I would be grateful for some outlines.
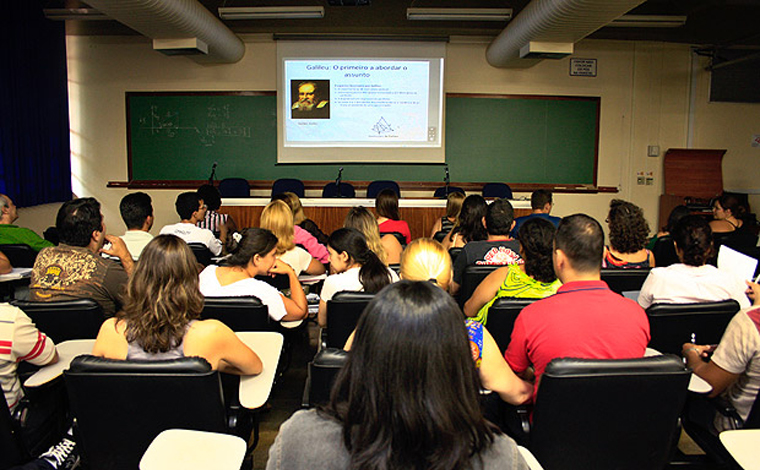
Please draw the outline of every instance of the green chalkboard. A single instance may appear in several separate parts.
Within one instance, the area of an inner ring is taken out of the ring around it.
[[[241,177],[253,180],[274,180],[287,177],[309,180],[332,180],[338,166],[344,167],[343,180],[368,181],[379,179],[393,179],[399,181],[440,181],[443,173],[433,164],[298,164],[278,165],[276,161],[276,98],[275,93],[188,93],[176,92],[142,93],[127,93],[129,181],[155,181],[202,180],[207,178],[212,164],[218,161],[217,178]],[[511,183],[596,185],[600,98],[591,97],[558,97],[479,95],[449,95],[446,99],[446,161],[449,166],[452,181],[465,182],[501,181]]]

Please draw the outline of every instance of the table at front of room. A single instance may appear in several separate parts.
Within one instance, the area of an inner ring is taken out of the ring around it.
[[[374,210],[375,199],[355,198],[302,198],[301,201],[306,217],[314,221],[324,233],[329,234],[333,231],[343,226],[344,218],[352,207],[363,206]],[[399,199],[400,218],[408,223],[413,238],[428,237],[435,223],[445,213],[446,199]],[[219,212],[231,215],[239,228],[258,227],[261,213],[264,207],[270,202],[270,198],[243,198],[233,199],[222,199],[222,205]],[[515,217],[527,215],[531,212],[530,201],[512,200],[511,203],[515,210]]]

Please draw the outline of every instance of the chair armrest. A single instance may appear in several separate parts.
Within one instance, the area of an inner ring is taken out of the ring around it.
[[[311,377],[309,372],[307,372],[307,379],[306,377],[301,403],[301,408],[306,409],[311,408],[311,404],[309,399],[311,386]]]
[[[709,400],[710,403],[717,412],[731,420],[732,429],[741,429],[744,425],[744,421],[739,415],[736,409],[723,397],[716,397]]]

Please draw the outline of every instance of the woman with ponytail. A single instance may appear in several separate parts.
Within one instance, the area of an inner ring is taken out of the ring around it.
[[[532,218],[521,224],[518,233],[518,239],[520,243],[520,254],[525,264],[516,264],[497,269],[488,275],[479,285],[469,300],[465,303],[464,312],[468,316],[486,325],[488,311],[497,298],[503,297],[526,298],[543,298],[555,293],[561,284],[554,271],[552,258],[553,240],[556,228],[550,221],[540,218]]]
[[[713,241],[710,226],[700,215],[690,215],[678,220],[672,233],[676,252],[681,262],[670,266],[652,269],[643,285],[637,302],[645,309],[654,303],[689,303],[718,301],[732,299],[737,300],[742,308],[749,307],[750,303],[745,293],[746,285],[743,280],[729,272],[719,270],[706,262],[713,256]]]
[[[333,295],[341,291],[361,291],[369,293],[377,293],[385,286],[398,280],[396,273],[385,266],[374,252],[369,249],[365,237],[356,229],[342,228],[332,233],[328,241],[328,247],[331,275],[326,278],[321,293],[318,314],[319,326],[326,327],[327,302],[332,299]]]
[[[257,228],[250,228],[234,234],[228,239],[227,248],[230,255],[226,260],[226,266],[209,265],[200,273],[200,292],[207,297],[231,297],[254,296],[259,298],[263,304],[267,305],[270,317],[276,321],[291,321],[304,319],[308,311],[308,304],[302,287],[293,268],[285,262],[276,259],[277,237],[269,230]],[[289,278],[291,297],[286,297],[271,285],[254,277],[259,276],[272,276],[276,274],[285,274]]]

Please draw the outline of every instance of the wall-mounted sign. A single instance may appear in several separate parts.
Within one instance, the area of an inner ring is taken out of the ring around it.
[[[597,77],[597,59],[590,59],[570,58],[570,76],[574,76]]]

